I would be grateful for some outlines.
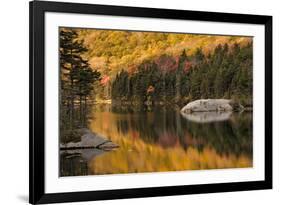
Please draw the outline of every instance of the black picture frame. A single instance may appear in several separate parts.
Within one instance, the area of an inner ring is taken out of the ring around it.
[[[130,198],[176,195],[207,193],[268,189],[272,189],[272,16],[253,15],[192,11],[132,7],[69,3],[38,1],[34,1],[29,4],[30,18],[30,31],[29,35],[30,49],[30,106],[29,111],[30,119],[30,140],[29,149],[30,153],[29,178],[29,202],[33,204],[98,200]],[[44,154],[45,148],[44,144],[45,122],[45,106],[44,45],[44,32],[45,20],[44,16],[45,12],[54,12],[121,16],[160,18],[165,19],[197,20],[202,21],[236,23],[257,24],[265,26],[265,107],[265,180],[261,181],[253,181],[229,183],[205,184],[145,188],[123,189],[115,190],[76,192],[66,193],[45,193],[45,167]]]

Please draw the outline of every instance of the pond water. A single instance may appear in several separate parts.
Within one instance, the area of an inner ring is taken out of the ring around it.
[[[119,146],[119,148],[111,151],[104,151],[96,149],[69,150],[60,152],[60,176],[66,176],[131,173],[169,171],[234,168],[252,167],[252,112],[234,113],[204,113],[189,115],[182,115],[179,108],[166,106],[152,107],[113,106],[109,104],[93,105],[92,110],[91,118],[88,123],[88,128],[94,132],[106,137]]]

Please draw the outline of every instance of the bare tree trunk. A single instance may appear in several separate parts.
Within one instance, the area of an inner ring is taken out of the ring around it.
[[[79,95],[79,100],[80,114],[80,120],[82,120],[83,114],[82,100],[82,95]]]

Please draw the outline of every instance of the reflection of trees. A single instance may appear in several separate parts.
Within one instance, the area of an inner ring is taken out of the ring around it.
[[[100,155],[104,154],[104,151],[100,149],[79,149],[75,150],[70,150],[60,151],[60,176],[69,176],[86,175],[93,174],[90,170],[88,165],[91,160]]]
[[[211,145],[220,153],[230,153],[239,155],[243,153],[248,155],[252,155],[252,118],[251,114],[243,114],[234,116],[228,121],[217,122],[202,124],[190,122],[186,124],[189,131],[192,137],[199,141],[204,142]]]
[[[76,155],[74,154],[70,154],[64,153],[60,155],[60,176],[72,176],[83,175],[87,175],[91,174],[89,173],[87,161],[84,161],[81,156],[81,154],[77,153]]]
[[[190,122],[182,117],[179,112],[169,108],[155,108],[153,112],[142,112],[129,110],[130,114],[126,113],[124,106],[122,109],[123,117],[116,120],[117,130],[125,135],[132,133],[139,133],[138,135],[146,142],[159,144],[163,147],[171,147],[179,144],[185,149],[189,146],[191,146],[201,150],[206,146],[210,146],[216,149],[217,152],[223,154],[235,154],[239,155],[243,153],[249,156],[252,156],[252,114],[247,113],[243,114],[233,114],[229,120],[217,122],[203,123]]]

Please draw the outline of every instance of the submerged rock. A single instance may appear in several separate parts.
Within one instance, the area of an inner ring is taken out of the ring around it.
[[[96,133],[91,132],[89,129],[83,128],[79,130],[79,134],[80,132],[82,134],[81,139],[79,142],[70,142],[65,144],[61,144],[60,147],[62,149],[79,149],[96,148],[100,149],[105,150],[105,151],[120,147],[118,145],[113,143],[112,141],[107,139],[103,136]]]
[[[230,112],[234,109],[233,108],[231,105],[231,100],[225,99],[201,99],[189,103],[181,109],[181,112],[184,113],[203,112]]]

